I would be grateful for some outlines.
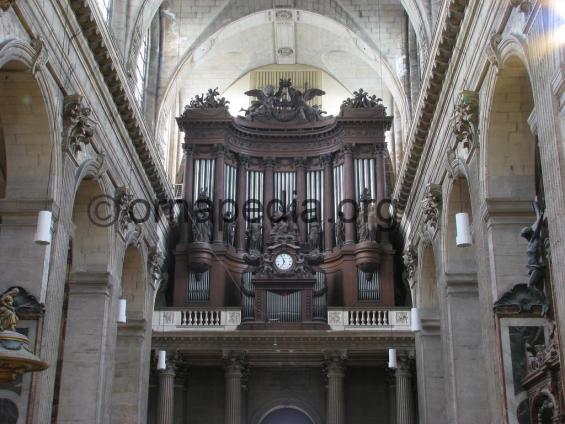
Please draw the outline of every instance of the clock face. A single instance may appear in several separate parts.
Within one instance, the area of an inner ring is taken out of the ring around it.
[[[293,265],[293,258],[290,254],[286,253],[281,253],[275,257],[275,265],[278,269],[282,271],[286,271],[290,269]]]

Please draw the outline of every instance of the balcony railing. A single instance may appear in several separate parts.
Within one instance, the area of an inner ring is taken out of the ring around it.
[[[153,332],[200,331],[235,331],[241,322],[242,315],[239,307],[233,308],[173,308],[155,311],[153,315]],[[386,331],[410,331],[410,308],[328,308],[328,324],[333,331],[367,330]]]
[[[328,324],[332,330],[358,330],[362,329],[373,330],[381,330],[410,331],[410,308],[328,308]]]

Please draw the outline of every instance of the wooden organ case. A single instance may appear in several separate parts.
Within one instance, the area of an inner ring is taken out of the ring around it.
[[[392,119],[380,101],[360,90],[354,98],[345,101],[338,117],[325,117],[319,108],[310,105],[313,97],[324,94],[321,90],[311,89],[302,93],[288,80],[282,80],[277,90],[272,87],[245,93],[255,98],[244,116],[232,117],[228,112],[226,102],[212,89],[207,95],[193,99],[177,122],[184,135],[183,152],[183,189],[178,200],[184,204],[175,251],[172,303],[176,307],[211,307],[242,306],[242,328],[325,328],[327,323],[326,307],[357,307],[394,306],[393,250],[388,236],[389,224],[383,212],[388,210],[390,160],[386,149],[385,132],[390,130]]]

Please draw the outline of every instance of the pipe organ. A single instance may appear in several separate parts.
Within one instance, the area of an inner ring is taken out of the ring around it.
[[[286,80],[282,80],[278,92],[251,90],[258,100],[252,101],[246,116],[232,117],[224,106],[189,107],[177,121],[192,154],[186,156],[185,179],[184,200],[195,217],[207,216],[200,203],[207,201],[213,205],[209,220],[196,220],[180,235],[176,246],[172,295],[174,306],[240,306],[242,311],[242,328],[307,328],[326,325],[327,306],[365,307],[394,306],[393,249],[388,237],[378,236],[383,229],[363,220],[364,200],[382,201],[390,196],[381,170],[388,167],[384,133],[390,129],[392,119],[381,104],[365,108],[344,108],[338,117],[326,117]],[[220,199],[234,201],[224,205],[219,214]],[[301,94],[304,98],[302,103],[295,101]]]

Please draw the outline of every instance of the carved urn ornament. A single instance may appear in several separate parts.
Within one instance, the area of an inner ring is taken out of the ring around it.
[[[0,383],[8,383],[13,381],[20,375],[26,372],[44,371],[47,367],[47,363],[42,361],[34,355],[29,346],[29,339],[24,335],[16,331],[16,325],[18,321],[18,317],[15,311],[19,308],[14,301],[20,292],[19,288],[12,288],[0,296]]]

